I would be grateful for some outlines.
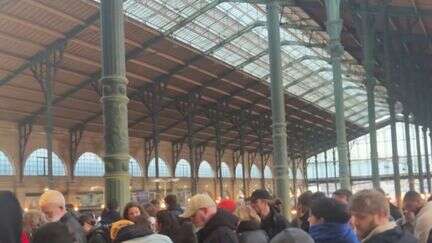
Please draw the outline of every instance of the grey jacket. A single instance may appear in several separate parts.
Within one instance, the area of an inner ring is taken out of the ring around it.
[[[269,239],[268,236],[265,231],[260,229],[260,225],[258,222],[252,221],[241,221],[237,228],[237,232],[239,241],[239,243],[268,243]]]
[[[66,225],[74,240],[74,243],[87,243],[87,241],[85,233],[82,227],[78,221],[74,216],[69,213],[66,213],[60,220],[60,222]]]

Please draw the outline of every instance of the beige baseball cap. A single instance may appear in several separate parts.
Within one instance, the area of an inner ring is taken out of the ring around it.
[[[195,214],[199,209],[203,208],[216,207],[216,203],[214,201],[209,195],[205,194],[198,194],[192,197],[191,197],[183,214],[179,215],[181,216],[179,217],[188,218]]]

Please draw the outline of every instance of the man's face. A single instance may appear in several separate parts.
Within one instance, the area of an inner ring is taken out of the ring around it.
[[[58,221],[64,216],[65,212],[65,208],[60,206],[56,204],[51,203],[47,203],[47,204],[41,206],[41,210],[45,215],[49,223],[50,222],[56,222]]]
[[[351,212],[352,214],[352,222],[358,235],[360,239],[363,239],[368,236],[370,232],[378,226],[378,215],[372,214],[363,213],[355,212]]]
[[[404,199],[403,203],[403,207],[404,211],[406,211],[414,214],[415,215],[417,214],[421,207],[421,202],[420,202],[417,200],[409,200],[405,201]]]
[[[205,208],[201,208],[203,209],[199,209],[195,214],[190,217],[191,218],[191,222],[196,226],[194,227],[200,228],[204,227],[207,221],[207,209]]]
[[[342,204],[347,205],[349,204],[348,199],[345,195],[333,195],[333,198],[338,202]]]
[[[262,217],[267,216],[263,214],[265,213],[264,212],[268,211],[266,210],[268,206],[268,205],[266,201],[262,199],[257,199],[253,201],[251,201],[251,207]]]

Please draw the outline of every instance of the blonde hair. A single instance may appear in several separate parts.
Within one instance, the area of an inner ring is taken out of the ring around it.
[[[242,205],[237,208],[235,213],[237,217],[238,217],[240,221],[254,221],[259,223],[261,221],[260,218],[255,210],[250,207],[251,206]]]
[[[37,229],[41,226],[47,223],[47,220],[45,214],[44,215],[41,211],[35,210],[30,210],[24,214],[23,217],[23,230],[28,233],[33,233],[33,231]]]
[[[60,207],[65,208],[65,199],[62,193],[58,191],[54,190],[48,190],[42,194],[39,200],[39,206],[41,207],[48,204],[54,204],[59,206]]]

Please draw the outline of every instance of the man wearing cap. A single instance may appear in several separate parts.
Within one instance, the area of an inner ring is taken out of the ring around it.
[[[41,210],[46,216],[47,220],[50,222],[60,222],[66,225],[71,235],[74,239],[74,243],[86,243],[86,237],[84,231],[76,218],[74,217],[66,211],[65,199],[62,193],[58,191],[52,190],[48,190],[42,194],[39,200],[39,206]]]
[[[250,198],[251,205],[259,215],[261,219],[261,228],[266,232],[270,239],[272,238],[285,229],[289,225],[287,220],[281,214],[277,212],[277,210],[270,205],[271,197],[267,190],[261,189],[256,189],[252,194]]]
[[[236,229],[238,220],[236,216],[227,212],[223,209],[217,209],[216,204],[207,194],[198,194],[190,198],[190,199],[184,213],[179,216],[185,218],[190,218],[193,224],[199,229],[197,233],[198,242],[201,243],[238,243],[238,239],[235,231]]]

